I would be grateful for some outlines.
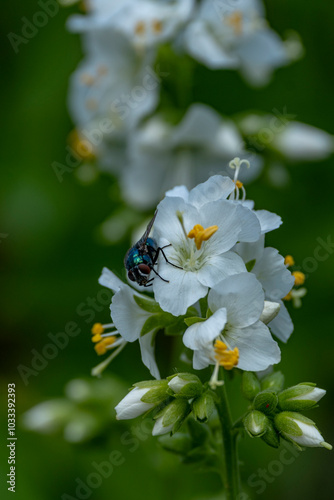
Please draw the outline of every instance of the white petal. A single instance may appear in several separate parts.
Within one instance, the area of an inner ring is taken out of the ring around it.
[[[137,305],[133,297],[135,295],[139,295],[129,287],[122,287],[113,298],[110,308],[111,316],[116,327],[119,332],[124,339],[130,342],[137,340],[140,336],[143,327],[146,320],[150,317],[150,313],[146,312]]]
[[[211,288],[218,283],[229,276],[246,272],[246,268],[244,263],[240,256],[230,250],[221,255],[212,255],[208,257],[205,264],[197,273],[197,277],[200,283]]]
[[[204,347],[213,342],[219,335],[224,328],[225,327],[227,315],[226,314],[226,309],[221,308],[217,311],[205,321],[196,323],[192,325],[188,328],[184,334],[183,338],[183,342],[185,346],[193,350],[200,350]]]
[[[155,360],[155,333],[154,331],[139,337],[139,343],[141,351],[141,355],[143,363],[149,370],[152,376],[157,379],[160,379],[160,375],[158,367]]]
[[[148,392],[149,388],[141,388],[135,387],[120,402],[115,408],[118,420],[131,419],[136,417],[142,414],[154,406],[154,404],[145,403],[141,401],[141,398]]]
[[[178,197],[183,199],[186,201],[188,201],[189,195],[189,191],[186,186],[177,186],[172,189],[167,191],[165,195],[167,196],[174,197]]]
[[[311,392],[310,392],[306,394],[300,394],[299,396],[291,397],[290,396],[289,401],[296,401],[300,400],[304,401],[305,400],[318,402],[326,393],[326,391],[317,387],[314,387]]]
[[[153,284],[155,299],[163,310],[169,312],[175,316],[184,315],[189,307],[206,295],[208,289],[198,281],[196,273],[183,271],[172,266],[161,259],[159,266],[158,272],[164,279],[168,279],[169,283],[164,282],[157,275],[155,278]]]
[[[155,436],[162,435],[171,432],[174,426],[175,422],[166,427],[164,426],[163,425],[163,417],[159,417],[155,422],[155,424],[152,431],[152,435]]]
[[[211,310],[214,311],[221,307],[225,307],[227,311],[227,323],[236,327],[245,327],[257,322],[263,310],[264,304],[264,294],[261,285],[252,273],[241,273],[227,278],[219,283],[209,291],[208,304]]]
[[[263,234],[278,228],[282,224],[282,220],[280,216],[277,215],[266,210],[256,210],[255,213],[260,223],[261,229],[261,234]]]
[[[280,308],[280,304],[275,302],[265,301],[264,302],[264,308],[262,313],[260,317],[260,321],[261,321],[265,324],[267,324],[275,318],[279,312]]]
[[[259,220],[256,216],[254,212],[248,209],[240,204],[237,204],[238,208],[237,215],[241,223],[241,229],[238,238],[239,241],[248,242],[253,242],[257,241],[260,237],[261,232],[261,228]]]
[[[334,149],[334,137],[320,129],[302,123],[296,122],[290,122],[282,132],[282,133],[276,135],[274,145],[284,155],[290,159],[295,160],[307,160],[309,161],[323,159],[330,155]]]
[[[122,281],[111,271],[108,268],[104,267],[102,271],[102,273],[98,281],[101,285],[110,289],[115,293],[121,289],[122,287],[126,287],[127,285]]]
[[[280,340],[286,343],[292,333],[294,328],[291,318],[283,302],[281,302],[281,306],[280,310],[278,314],[268,325],[273,334]]]
[[[283,297],[285,297],[294,285],[294,278],[291,273],[286,267],[284,263],[284,258],[279,254],[277,249],[268,247],[263,250],[262,258],[256,262],[252,270],[264,288],[267,300],[278,301]]]
[[[321,443],[324,442],[324,439],[320,433],[314,425],[307,424],[298,420],[295,421],[303,433],[301,436],[292,436],[286,433],[285,434],[293,440],[302,446],[315,447],[321,446]]]
[[[229,177],[216,175],[210,177],[207,181],[198,185],[190,191],[189,198],[189,202],[198,208],[200,208],[203,204],[221,199],[226,199],[235,187],[234,183]]]
[[[270,365],[278,363],[281,359],[280,350],[277,343],[273,340],[267,327],[262,322],[258,321],[258,322],[248,327],[240,329],[232,328],[225,336],[231,348],[237,347],[239,350],[239,359],[238,368],[250,371],[257,371],[264,370],[270,366]]]
[[[248,242],[241,242],[236,245],[234,249],[242,258],[245,263],[246,264],[254,260],[257,261],[261,259],[263,253],[264,247],[264,235],[261,235],[258,241],[252,243]]]

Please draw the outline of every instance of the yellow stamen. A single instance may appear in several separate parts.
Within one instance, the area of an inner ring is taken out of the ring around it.
[[[98,355],[102,355],[106,353],[108,347],[115,343],[116,337],[114,336],[110,336],[112,337],[108,337],[104,338],[98,343],[94,346],[95,350],[96,351]]]
[[[236,184],[236,187],[240,189],[241,188],[243,187],[243,183],[241,181],[237,180],[235,184]]]
[[[238,364],[239,358],[239,351],[236,346],[233,350],[229,350],[226,344],[222,341],[216,339],[214,346],[215,354],[216,352],[215,358],[221,367],[222,365],[226,370],[230,370]]]
[[[289,268],[289,266],[293,266],[295,263],[295,262],[292,256],[291,255],[287,255],[285,258],[284,262]]]
[[[142,21],[140,21],[136,24],[135,29],[135,34],[138,35],[143,35],[145,32],[145,23]]]
[[[91,340],[92,340],[92,342],[96,343],[101,341],[102,340],[102,336],[99,334],[97,334],[93,336]]]
[[[225,22],[229,25],[234,29],[236,35],[241,35],[242,31],[242,13],[239,11],[235,11],[230,15],[225,18]]]
[[[200,224],[196,224],[192,230],[187,234],[188,238],[195,239],[196,248],[199,250],[201,247],[203,241],[207,241],[218,229],[218,225],[211,226],[205,229]]]
[[[152,27],[153,31],[157,34],[162,32],[162,28],[163,26],[162,22],[159,20],[154,20],[152,23]]]
[[[68,137],[68,141],[70,146],[80,158],[88,160],[88,159],[93,160],[95,157],[93,151],[93,147],[91,143],[87,140],[82,139],[79,132],[75,129],[70,132]]]
[[[294,276],[295,280],[295,286],[299,286],[304,284],[305,280],[305,274],[301,272],[297,271],[296,271],[291,274]]]
[[[100,334],[100,335],[104,332],[104,328],[102,324],[100,323],[95,323],[92,328],[91,331],[93,335],[97,335]]]
[[[281,300],[285,300],[288,301],[292,300],[292,293],[290,292]]]

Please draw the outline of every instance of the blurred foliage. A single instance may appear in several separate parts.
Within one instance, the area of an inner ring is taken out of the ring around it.
[[[92,493],[94,499],[120,498],[203,499],[219,497],[220,479],[214,473],[194,474],[190,466],[180,465],[178,457],[162,451],[157,442],[146,433],[136,446],[122,443],[117,431],[81,445],[70,444],[56,436],[38,435],[24,431],[19,424],[21,414],[33,406],[52,397],[62,397],[64,385],[71,379],[89,375],[91,367],[98,362],[90,340],[91,319],[78,314],[78,306],[97,296],[100,289],[97,280],[102,267],[107,266],[123,276],[122,262],[128,243],[116,247],[100,245],[95,229],[117,206],[112,178],[103,175],[92,185],[83,188],[73,174],[66,174],[60,184],[51,166],[53,161],[64,162],[66,155],[66,138],[72,127],[66,108],[67,79],[81,57],[79,38],[67,33],[64,25],[71,9],[62,9],[15,54],[7,38],[9,31],[20,35],[24,17],[30,20],[39,7],[35,0],[5,1],[1,23],[4,36],[1,86],[3,122],[2,132],[1,217],[0,233],[9,235],[0,239],[2,278],[2,395],[6,395],[7,384],[15,381],[17,400],[17,500],[59,499],[65,493],[75,496],[76,478],[86,479],[94,469],[91,463],[105,461],[113,450],[118,450],[126,460]],[[334,66],[330,63],[333,44],[334,5],[325,0],[310,4],[300,0],[266,0],[268,17],[272,27],[282,34],[290,27],[300,32],[307,55],[295,64],[277,71],[271,84],[260,90],[251,89],[233,72],[216,72],[214,87],[208,78],[208,69],[198,69],[194,95],[227,115],[255,108],[267,112],[286,107],[296,118],[333,133],[333,100]],[[316,263],[307,280],[308,294],[301,309],[292,312],[296,329],[287,346],[282,345],[282,362],[279,368],[285,373],[287,386],[310,380],[329,391],[314,417],[327,442],[334,443],[332,362],[334,353],[332,304],[333,300],[334,256],[331,252],[326,260]],[[267,243],[279,249],[282,254],[291,253],[302,269],[306,258],[313,257],[318,238],[334,240],[333,225],[332,183],[334,179],[332,161],[290,167],[291,183],[283,190],[270,187],[264,176],[248,187],[248,197],[256,200],[256,206],[280,213],[285,224],[269,236]],[[330,498],[332,468],[331,457],[324,449],[309,449],[299,454],[292,464],[274,468],[273,464],[280,460],[280,451],[268,449],[262,441],[245,438],[240,447],[243,479],[252,478],[247,490],[254,498],[295,499]],[[49,341],[48,334],[62,332],[69,321],[75,321],[81,330],[41,371],[29,377],[25,386],[16,369],[19,364],[31,366],[32,348],[40,352]],[[137,345],[129,345],[109,369],[124,380],[125,387],[149,377],[148,370],[138,362],[139,350]],[[163,376],[173,372],[177,347],[168,339],[159,339],[158,354]],[[234,416],[240,416],[246,405],[240,395],[240,380],[237,376],[229,386]],[[108,307],[97,303],[94,320],[108,322]],[[255,485],[259,469],[268,471],[267,479]],[[1,475],[8,473],[5,449],[1,461]],[[1,418],[2,439],[5,439],[6,415],[3,411]]]

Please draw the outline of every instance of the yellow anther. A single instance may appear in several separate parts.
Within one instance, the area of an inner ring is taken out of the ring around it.
[[[100,323],[95,323],[92,328],[91,331],[93,335],[100,335],[104,332],[104,328],[102,324]]]
[[[135,29],[135,34],[138,35],[143,35],[145,32],[145,23],[142,21],[140,21],[136,24]]]
[[[84,85],[91,86],[95,83],[95,77],[87,73],[84,73],[80,75],[80,80]]]
[[[287,255],[285,258],[284,262],[289,268],[289,266],[293,266],[295,263],[295,262],[292,256],[291,255]]]
[[[102,336],[99,334],[95,334],[92,338],[92,340],[91,338],[92,342],[96,343],[101,341],[102,340]]]
[[[71,147],[79,157],[86,160],[89,159],[93,160],[95,157],[93,151],[93,147],[91,143],[87,140],[83,140],[80,135],[78,131],[75,129],[70,132],[68,138],[68,142]]]
[[[218,229],[218,225],[211,226],[205,229],[200,224],[196,224],[192,230],[187,234],[188,238],[195,239],[196,248],[199,250],[201,247],[203,241],[207,241]]]
[[[110,336],[112,337],[107,337],[103,339],[98,343],[94,346],[95,350],[96,351],[98,355],[102,355],[106,353],[108,347],[115,343],[116,337],[114,336]]]
[[[281,300],[285,300],[288,301],[292,300],[292,293],[290,292]]]
[[[155,33],[157,33],[157,34],[162,32],[162,28],[163,26],[162,22],[159,20],[153,20],[152,24],[152,28]]]
[[[240,11],[236,11],[231,14],[225,18],[225,22],[232,27],[233,27],[236,35],[241,35],[242,31],[242,23],[243,17],[242,19],[242,14]]]
[[[241,188],[243,187],[243,183],[241,181],[237,180],[235,184],[236,184],[236,187],[240,189]]]
[[[301,272],[297,271],[296,271],[291,274],[294,276],[295,280],[295,286],[299,286],[304,284],[305,280],[305,274]]]
[[[229,350],[226,344],[222,341],[216,339],[214,346],[215,354],[215,358],[217,362],[227,370],[231,370],[235,366],[238,364],[239,358],[239,351],[236,346],[233,350]]]

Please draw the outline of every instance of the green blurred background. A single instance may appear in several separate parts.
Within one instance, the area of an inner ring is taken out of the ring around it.
[[[107,176],[102,176],[92,185],[83,188],[72,174],[65,174],[62,184],[58,181],[51,166],[53,161],[65,162],[66,138],[72,127],[66,108],[68,78],[82,56],[78,37],[68,34],[64,26],[71,9],[62,9],[26,44],[21,44],[16,55],[6,36],[10,31],[20,35],[24,16],[30,20],[39,7],[35,0],[11,1],[5,0],[1,18],[3,41],[1,90],[3,123],[2,127],[1,214],[0,239],[2,278],[2,410],[6,408],[7,383],[16,383],[17,403],[16,500],[60,499],[65,492],[75,498],[75,478],[85,479],[93,471],[92,462],[106,460],[111,450],[119,450],[126,459],[90,496],[96,500],[130,498],[142,499],[155,498],[181,500],[214,498],[220,494],[220,480],[212,473],[195,474],[190,466],[181,465],[179,459],[161,450],[153,437],[141,442],[134,453],[120,442],[120,433],[125,428],[112,422],[110,430],[91,442],[79,445],[67,444],[59,435],[43,436],[22,430],[19,417],[22,413],[44,400],[63,395],[63,387],[70,379],[89,376],[90,370],[98,361],[90,341],[90,323],[76,313],[78,305],[97,296],[99,289],[97,278],[104,265],[122,274],[122,261],[129,242],[116,247],[102,245],[96,235],[96,228],[117,206],[111,194],[114,182]],[[199,71],[196,88],[203,101],[214,105],[226,115],[249,109],[269,111],[286,107],[297,119],[334,133],[334,67],[332,57],[334,42],[334,5],[325,0],[309,3],[299,0],[266,0],[268,18],[273,28],[281,34],[290,27],[300,32],[307,55],[295,64],[277,71],[271,84],[260,90],[252,90],[234,73],[216,73],[216,94],[206,87],[206,70]],[[301,309],[292,311],[296,330],[287,345],[282,345],[282,368],[288,385],[304,381],[316,382],[328,392],[319,409],[308,413],[317,423],[326,440],[334,445],[333,409],[333,300],[334,254],[329,254],[328,259],[317,264],[307,280],[308,293]],[[248,197],[256,200],[256,206],[281,214],[284,225],[268,237],[267,244],[277,247],[283,255],[291,252],[300,266],[307,257],[313,257],[318,238],[334,238],[333,209],[333,159],[325,162],[290,166],[291,182],[283,191],[269,186],[263,177],[248,187]],[[257,495],[257,487],[248,488],[254,498],[289,499],[333,499],[333,453],[317,448],[304,451],[275,478],[271,472],[263,493]],[[39,351],[49,342],[47,334],[61,332],[68,321],[77,321],[81,331],[40,373],[30,376],[26,386],[18,375],[17,365],[31,366],[32,349]],[[278,459],[280,451],[270,449],[262,442],[245,438],[241,443],[242,475],[245,480]],[[126,386],[150,376],[138,360],[138,345],[130,345],[108,370],[123,379]],[[0,486],[2,498],[8,498],[5,483],[8,470],[6,448],[6,415],[4,410],[1,417],[1,435]],[[166,341],[158,348],[166,376],[175,368]],[[231,391],[233,412],[236,417],[246,408],[246,402],[241,401],[237,380]],[[96,314],[95,321],[108,321],[108,306]]]

